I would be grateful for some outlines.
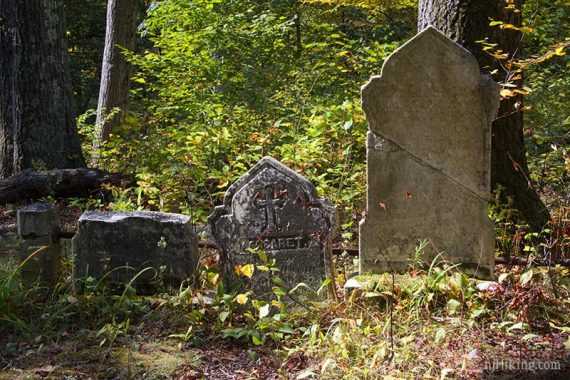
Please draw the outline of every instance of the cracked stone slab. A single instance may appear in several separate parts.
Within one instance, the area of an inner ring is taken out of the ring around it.
[[[360,272],[380,273],[392,270],[402,272],[409,268],[416,248],[422,239],[429,242],[423,253],[422,260],[429,262],[440,252],[445,252],[443,257],[453,263],[461,263],[466,271],[484,278],[491,277],[494,264],[494,228],[487,215],[488,200],[490,193],[491,124],[499,105],[499,87],[487,76],[481,75],[475,58],[466,50],[432,27],[428,27],[397,50],[385,62],[380,76],[373,76],[362,89],[362,103],[369,125],[367,144],[367,214],[360,224]]]
[[[285,287],[289,289],[302,282],[317,290],[326,277],[329,266],[326,251],[336,227],[336,216],[334,208],[327,199],[317,198],[315,186],[305,178],[271,157],[265,157],[228,189],[224,197],[223,205],[216,207],[208,219],[208,230],[210,237],[222,248],[221,261],[223,278],[226,285],[243,291],[252,290],[258,295],[269,297],[273,285],[269,279],[270,273],[256,270],[251,278],[236,275],[236,267],[251,264],[262,264],[256,251],[260,250],[266,253],[268,259],[275,259],[277,268],[281,271],[277,274],[285,283]]]

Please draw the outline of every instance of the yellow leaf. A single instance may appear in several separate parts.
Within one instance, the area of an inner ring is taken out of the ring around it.
[[[278,309],[282,309],[284,306],[285,305],[281,302],[280,301],[272,300],[271,303],[271,305],[280,308]]]
[[[499,28],[504,29],[513,29],[517,30],[518,29],[515,25],[511,24],[505,24],[505,23],[499,26],[501,27]]]
[[[246,303],[248,300],[248,296],[245,294],[238,294],[235,299],[237,303],[242,305]]]
[[[249,278],[251,278],[253,274],[255,269],[253,264],[247,264],[243,266],[237,265],[234,270],[237,275],[242,276]]]
[[[500,92],[500,96],[504,98],[508,98],[514,96],[515,94],[515,92],[511,90],[507,89],[501,89]]]

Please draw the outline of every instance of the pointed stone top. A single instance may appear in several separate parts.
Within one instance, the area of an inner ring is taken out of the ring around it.
[[[370,131],[396,149],[404,150],[427,166],[443,173],[451,180],[460,184],[478,197],[488,198],[489,178],[487,174],[486,153],[490,151],[490,141],[484,131],[488,130],[498,108],[499,96],[499,87],[488,75],[481,75],[477,61],[471,53],[433,27],[428,26],[387,58],[383,65],[381,75],[372,77],[362,89],[362,105],[368,121]]]
[[[460,64],[465,73],[465,76],[474,76],[478,78],[480,74],[478,63],[474,56],[466,49],[446,36],[436,28],[430,25],[425,28],[420,32],[393,52],[384,62],[380,76],[372,76],[369,82],[362,87],[362,92],[366,91],[366,87],[373,81],[383,75],[388,74],[393,71],[397,72],[402,60],[411,61],[417,60],[420,65],[427,68],[431,65],[446,65],[452,63]]]
[[[228,206],[231,204],[233,196],[248,183],[263,172],[272,169],[280,173],[291,182],[295,182],[308,194],[313,197],[316,197],[316,193],[314,185],[309,180],[283,164],[281,162],[270,156],[265,156],[252,168],[243,176],[229,187],[224,198],[224,206]]]

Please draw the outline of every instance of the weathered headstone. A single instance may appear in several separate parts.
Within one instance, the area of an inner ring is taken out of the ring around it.
[[[262,263],[254,249],[264,251],[269,260],[275,259],[275,265],[281,272],[277,274],[289,289],[302,282],[317,290],[326,277],[329,268],[326,251],[336,224],[335,208],[326,200],[317,198],[314,185],[302,176],[270,157],[265,157],[227,190],[222,206],[217,206],[208,221],[210,235],[222,249],[221,259],[223,277],[227,285],[253,291],[259,296],[269,296],[273,283],[268,279],[273,273],[256,270],[251,278],[236,274],[236,267]]]
[[[487,215],[487,210],[490,188],[491,124],[499,105],[499,87],[487,76],[481,75],[476,59],[466,50],[432,27],[428,27],[392,54],[385,62],[380,76],[374,76],[362,89],[362,103],[369,125],[367,140],[367,215],[360,223],[360,272],[406,271],[420,240],[428,239],[428,244],[424,252],[424,261],[429,262],[444,250],[443,258],[454,263],[462,263],[464,269],[481,277],[491,277],[494,264],[494,228]]]
[[[195,272],[198,261],[197,238],[192,230],[189,217],[184,215],[158,212],[85,212],[79,219],[78,231],[72,241],[73,251],[75,255],[74,272],[75,278],[82,279],[92,277],[99,280],[104,278],[112,288],[120,288],[130,282],[136,275],[141,273],[132,284],[141,293],[149,293],[157,290],[156,284],[161,285],[166,284],[178,287],[183,280],[192,276]],[[147,268],[153,268],[143,272]]]
[[[43,203],[35,203],[22,208],[17,211],[17,229],[21,239],[20,246],[20,261],[24,263],[21,270],[22,279],[27,282],[33,282],[38,281],[53,285],[57,280],[59,275],[60,265],[60,256],[62,253],[62,247],[57,236],[58,231],[60,227],[60,220],[57,208],[51,205]]]

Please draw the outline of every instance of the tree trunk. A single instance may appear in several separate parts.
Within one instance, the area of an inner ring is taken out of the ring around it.
[[[58,168],[67,168],[84,166],[72,105],[71,88],[67,58],[67,52],[65,36],[63,4],[61,0],[38,0],[34,1],[0,0],[0,180],[29,167]]]
[[[521,53],[522,45],[521,33],[512,29],[504,29],[489,26],[491,20],[501,21],[517,26],[521,26],[521,13],[506,8],[505,0],[419,0],[418,30],[422,29],[431,24],[470,51],[477,59],[483,72],[497,71],[493,76],[497,82],[505,80],[507,72],[500,62],[484,51],[482,44],[475,42],[487,39],[490,43],[494,43],[512,58]],[[497,116],[492,125],[492,147],[491,180],[493,190],[502,189],[502,199],[512,198],[514,207],[519,211],[522,218],[535,230],[540,230],[550,221],[550,214],[538,195],[531,185],[525,150],[523,132],[523,114],[518,111],[521,107],[523,98],[519,95],[506,99],[502,99]],[[517,0],[514,5],[520,10],[520,5]]]
[[[131,180],[120,175],[111,175],[96,169],[80,168],[76,169],[66,169],[43,172],[38,172],[28,169],[17,173],[7,178],[0,182],[0,204],[10,204],[23,201],[36,200],[43,197],[52,196],[57,198],[64,197],[83,197],[92,195],[94,193],[102,191],[102,184],[118,185],[124,182],[131,182]]]
[[[109,136],[119,123],[123,114],[127,112],[131,67],[121,50],[126,49],[133,52],[136,42],[137,0],[109,0],[107,7],[107,21],[104,53],[102,66],[101,79],[96,119],[97,135],[94,142],[95,154],[94,160],[97,161],[100,144],[108,140]],[[117,107],[120,112],[113,112]]]

